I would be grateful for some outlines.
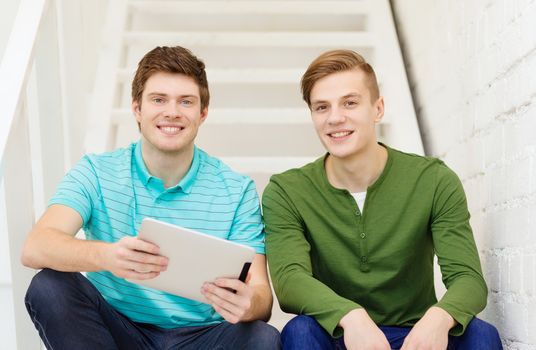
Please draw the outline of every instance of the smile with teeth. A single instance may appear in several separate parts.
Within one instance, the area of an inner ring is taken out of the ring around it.
[[[353,131],[339,131],[341,132],[336,132],[328,134],[330,137],[335,138],[342,138],[349,135],[353,133]]]
[[[159,126],[158,128],[163,132],[167,134],[175,134],[179,132],[184,129],[184,127],[176,126]]]

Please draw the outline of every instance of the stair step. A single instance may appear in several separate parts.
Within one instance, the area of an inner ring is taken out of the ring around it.
[[[239,157],[302,157],[317,156],[323,153],[324,149],[318,138],[312,123],[287,125],[283,124],[278,125],[270,124],[216,125],[207,123],[201,127],[197,136],[196,143],[208,153],[218,157],[234,156]]]
[[[238,84],[250,83],[277,84],[298,84],[306,68],[300,69],[271,69],[253,68],[251,69],[207,69],[206,71],[209,84]],[[128,68],[118,69],[118,78],[120,82],[126,82],[130,83],[135,73],[136,67]]]
[[[221,14],[261,14],[266,15],[289,14],[296,15],[311,14],[334,15],[334,14],[351,15],[367,14],[370,10],[370,1],[353,1],[350,5],[348,1],[154,1],[147,0],[143,1],[132,1],[128,4],[133,10],[143,13],[143,15],[154,14],[175,14],[179,15],[190,14],[188,15],[197,14],[202,15],[214,13]]]
[[[234,170],[242,173],[251,174],[259,173],[270,174],[280,173],[289,169],[301,167],[306,164],[314,161],[318,157],[219,157],[222,161]]]
[[[310,123],[310,112],[305,106],[304,108],[273,108],[269,109],[253,108],[219,108],[209,109],[209,116],[205,123],[209,125],[225,125],[248,124],[281,124],[285,125],[302,124],[306,124]],[[116,125],[121,125],[129,123],[133,123],[133,115],[130,109],[125,108],[123,109],[114,109],[112,113],[112,122]]]
[[[251,48],[262,47],[320,47],[343,48],[348,47],[355,48],[370,48],[374,46],[375,41],[373,35],[368,32],[233,32],[185,32],[163,31],[159,32],[139,31],[129,31],[124,34],[124,41],[126,45],[144,45],[149,46],[166,45],[170,46],[179,45],[191,48],[198,46],[239,47],[247,47]]]
[[[247,69],[291,69],[304,70],[317,56],[323,52],[334,48],[320,45],[317,47],[303,48],[297,47],[287,47],[283,48],[271,47],[257,47],[252,49],[248,47],[238,47],[234,46],[224,47],[190,47],[193,53],[203,60],[209,70],[222,69],[234,69],[238,68]],[[152,47],[145,47],[141,45],[130,46],[126,51],[127,57],[123,67],[136,67],[139,61]],[[356,50],[374,64],[375,60],[374,49],[372,48],[347,47]]]

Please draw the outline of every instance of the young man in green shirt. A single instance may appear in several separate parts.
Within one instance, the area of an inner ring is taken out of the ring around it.
[[[447,349],[502,349],[496,328],[474,316],[486,306],[487,290],[469,221],[469,214],[463,188],[457,176],[440,160],[401,152],[377,142],[375,127],[384,114],[384,105],[372,67],[357,53],[347,50],[335,50],[323,54],[313,61],[302,78],[302,94],[311,111],[312,120],[319,137],[327,151],[326,155],[307,165],[273,176],[263,195],[263,206],[266,228],[267,255],[273,284],[282,309],[299,315],[288,323],[282,333],[283,349]],[[433,258],[435,252],[438,258],[447,292],[440,300],[436,299],[433,281]]]

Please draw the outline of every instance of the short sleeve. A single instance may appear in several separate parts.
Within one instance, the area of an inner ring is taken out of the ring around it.
[[[254,182],[248,178],[243,185],[240,200],[233,221],[229,238],[232,241],[253,247],[258,254],[265,254],[265,248],[264,239],[265,235],[261,212],[259,199]]]
[[[94,201],[99,197],[97,175],[88,156],[84,156],[64,177],[58,186],[56,193],[49,201],[49,206],[55,204],[59,204],[67,206],[77,211],[83,220],[83,226],[86,226],[91,216]]]

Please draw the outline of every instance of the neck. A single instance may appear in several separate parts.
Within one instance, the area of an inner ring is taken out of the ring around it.
[[[152,147],[149,142],[142,140],[142,156],[146,166],[150,174],[162,180],[166,188],[174,186],[179,183],[181,179],[185,176],[189,169],[193,159],[194,148],[193,144],[186,149],[179,152],[163,152]]]
[[[386,148],[376,143],[360,153],[347,158],[338,158],[328,154],[325,165],[328,180],[334,187],[348,190],[350,193],[364,192],[379,178],[386,164],[388,156]]]

